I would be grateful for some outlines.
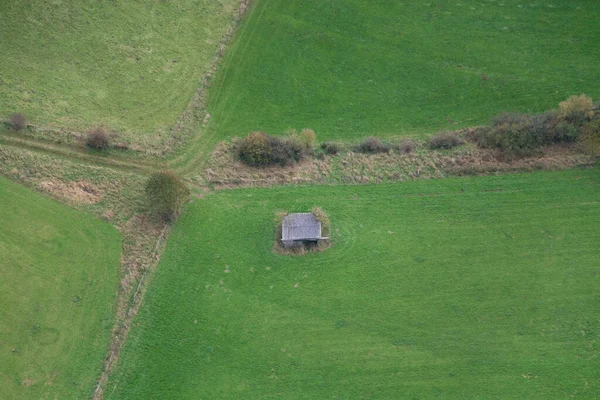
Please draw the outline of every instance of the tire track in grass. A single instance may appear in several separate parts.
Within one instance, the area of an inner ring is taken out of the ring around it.
[[[100,165],[128,172],[132,171],[142,174],[148,174],[160,168],[161,163],[137,160],[129,158],[122,158],[98,156],[67,146],[50,143],[42,142],[38,140],[20,137],[4,134],[0,134],[0,145],[8,146],[51,155],[61,159],[66,159],[83,163]]]

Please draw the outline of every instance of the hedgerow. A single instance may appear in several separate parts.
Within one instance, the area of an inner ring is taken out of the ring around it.
[[[450,149],[464,144],[466,142],[455,133],[451,132],[445,132],[431,137],[428,144],[431,149]]]
[[[598,116],[591,99],[584,95],[574,96],[559,104],[559,110],[553,110],[540,114],[533,115],[505,113],[493,118],[490,126],[477,129],[468,135],[469,140],[475,143],[482,148],[491,148],[499,150],[509,157],[518,157],[529,156],[540,152],[543,146],[554,144],[574,143],[579,140],[584,126]]]
[[[387,143],[383,143],[379,138],[373,137],[368,137],[356,146],[355,149],[356,152],[368,154],[387,153],[391,150],[391,146]]]

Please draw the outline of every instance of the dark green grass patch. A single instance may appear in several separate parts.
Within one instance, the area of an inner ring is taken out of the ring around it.
[[[189,206],[176,226],[113,380],[106,386],[108,399],[309,399],[482,398],[541,399],[574,397],[593,398],[599,393],[600,283],[600,175],[598,169],[355,187],[347,186],[239,190],[215,193]],[[315,205],[321,206],[332,219],[333,248],[299,257],[276,255],[272,250],[276,211],[308,211]]]
[[[220,39],[231,24],[236,0],[116,1],[92,1],[8,0],[1,3],[0,22],[0,117],[7,117],[14,112],[24,113],[32,123],[77,129],[103,124],[118,131],[131,131],[148,136],[159,133],[174,124],[189,102],[213,62]]]
[[[8,181],[0,177],[0,399],[88,398],[101,371],[103,359],[107,352],[114,318],[114,309],[119,276],[120,236],[117,230],[107,224]]]
[[[568,96],[584,92],[595,98],[600,95],[600,83],[597,72],[600,48],[596,43],[600,37],[600,4],[597,0],[521,2],[516,0],[496,1],[424,1],[308,0],[256,0],[254,5],[234,44],[229,51],[212,88],[209,110],[212,115],[212,127],[219,137],[241,136],[255,130],[278,134],[288,129],[313,128],[321,139],[352,139],[369,136],[414,135],[481,124],[500,112],[540,112],[553,107]]]

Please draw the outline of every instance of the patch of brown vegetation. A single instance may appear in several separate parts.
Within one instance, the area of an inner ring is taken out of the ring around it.
[[[315,253],[322,252],[326,250],[331,247],[331,243],[328,239],[320,241],[318,245],[312,246],[302,246],[290,248],[286,248],[282,245],[280,240],[276,239],[273,246],[273,252],[278,254],[292,256],[302,256],[311,253]]]
[[[22,385],[25,387],[29,387],[33,385],[35,382],[35,381],[29,378],[27,378],[22,381]]]
[[[108,209],[102,213],[102,219],[109,222],[112,221],[115,216],[114,212],[112,210]]]
[[[54,179],[46,179],[39,182],[40,188],[54,196],[64,198],[71,202],[82,204],[92,204],[96,203],[102,199],[102,193],[96,185],[82,180],[71,182],[65,182]]]

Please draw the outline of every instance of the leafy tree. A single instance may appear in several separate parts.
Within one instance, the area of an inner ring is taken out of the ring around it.
[[[151,211],[163,220],[169,222],[174,220],[179,212],[181,207],[189,194],[189,190],[182,180],[173,172],[169,171],[161,171],[152,174],[148,180],[145,189]]]
[[[272,153],[273,151],[267,134],[263,132],[252,132],[245,138],[241,139],[238,143],[237,153],[241,161],[252,166],[259,166],[273,164],[272,159]]]

